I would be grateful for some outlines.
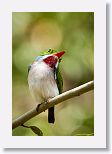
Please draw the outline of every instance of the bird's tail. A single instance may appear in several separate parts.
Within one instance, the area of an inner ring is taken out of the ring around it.
[[[54,123],[55,121],[54,108],[55,107],[52,107],[48,109],[48,122],[50,123]]]

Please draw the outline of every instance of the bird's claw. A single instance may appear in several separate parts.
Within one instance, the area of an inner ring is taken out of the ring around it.
[[[38,104],[36,108],[37,113],[39,110],[39,108],[41,104]],[[45,104],[49,103],[49,102],[51,98],[49,98],[44,102]],[[44,110],[44,112],[45,112],[45,111]]]
[[[38,104],[36,108],[37,113],[39,110],[39,108],[41,104]]]
[[[51,98],[48,98],[46,102],[46,103],[50,103],[49,102]]]

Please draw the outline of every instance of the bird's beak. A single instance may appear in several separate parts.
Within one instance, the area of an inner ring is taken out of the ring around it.
[[[59,58],[65,53],[65,52],[66,51],[63,51],[59,52],[55,54],[53,54]]]

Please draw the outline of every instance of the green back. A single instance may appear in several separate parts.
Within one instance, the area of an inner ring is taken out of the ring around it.
[[[57,68],[56,69],[56,80],[59,92],[59,94],[61,94],[63,89],[63,81],[60,71],[59,66],[61,61],[61,57],[59,60],[59,64]],[[59,52],[55,50],[50,48],[48,51],[44,51],[40,53],[41,57],[43,55],[51,54]]]

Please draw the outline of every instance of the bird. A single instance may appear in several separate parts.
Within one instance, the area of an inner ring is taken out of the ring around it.
[[[29,65],[28,70],[28,83],[30,91],[32,95],[38,104],[39,105],[43,103],[48,103],[48,101],[49,99],[54,97],[62,93],[63,87],[63,80],[61,75],[59,66],[60,64],[62,55],[66,52],[65,51],[61,51],[59,52],[56,50],[50,48],[46,51],[42,52],[41,53],[40,55],[36,57],[35,61],[33,63]],[[48,108],[48,123],[52,123],[53,124],[55,122],[54,107],[55,106]],[[37,107],[38,109],[38,106]]]

